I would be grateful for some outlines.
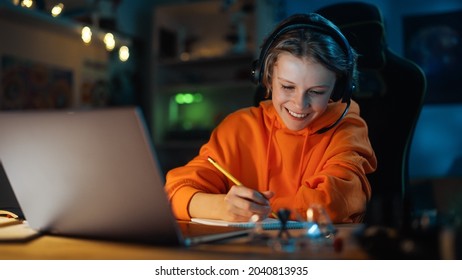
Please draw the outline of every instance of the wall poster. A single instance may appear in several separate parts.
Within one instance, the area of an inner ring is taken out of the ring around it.
[[[0,110],[48,109],[57,109],[70,107],[72,102],[73,72],[70,70],[13,56],[6,55],[1,57],[0,104]]]

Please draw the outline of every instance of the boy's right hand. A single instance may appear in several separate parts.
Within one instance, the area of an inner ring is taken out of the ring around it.
[[[239,221],[246,222],[250,220],[253,215],[258,215],[262,219],[268,217],[272,211],[269,200],[275,194],[271,191],[259,192],[253,189],[240,185],[234,185],[229,191],[224,198],[224,215],[223,219],[230,221]]]

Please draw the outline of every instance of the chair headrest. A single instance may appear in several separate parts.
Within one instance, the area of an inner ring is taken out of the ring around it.
[[[356,51],[359,55],[358,62],[358,68],[375,69],[382,68],[386,62],[385,51],[387,48],[383,20],[381,12],[376,5],[360,2],[350,2],[346,3],[340,3],[327,6],[320,9],[316,12],[330,20],[338,26],[347,38],[350,44]]]

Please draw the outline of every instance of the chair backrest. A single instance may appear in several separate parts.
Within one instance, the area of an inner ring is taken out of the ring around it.
[[[409,185],[408,170],[409,147],[414,133],[415,126],[421,110],[426,90],[426,79],[424,73],[417,64],[392,52],[387,45],[383,20],[380,10],[374,5],[361,2],[349,2],[327,6],[316,11],[336,24],[348,39],[351,45],[358,53],[359,84],[352,98],[360,104],[361,114],[369,126],[369,137],[376,154],[378,162],[378,167],[376,171],[368,176],[372,189],[372,199],[368,206],[370,215],[366,217],[370,222],[391,225],[398,225],[401,221],[404,194]]]

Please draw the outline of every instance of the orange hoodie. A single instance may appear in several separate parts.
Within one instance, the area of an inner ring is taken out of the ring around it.
[[[364,214],[367,201],[371,198],[371,189],[365,174],[376,170],[376,158],[368,138],[367,125],[359,115],[359,106],[352,100],[349,111],[338,125],[322,134],[316,134],[316,131],[335,122],[345,109],[345,103],[330,103],[325,113],[311,125],[299,131],[292,131],[286,128],[273,106],[270,100],[261,102],[260,106],[241,109],[229,115],[215,128],[208,142],[202,146],[198,155],[184,166],[173,169],[168,172],[165,186],[174,213],[178,219],[189,220],[188,205],[193,195],[198,192],[217,193],[227,194],[233,183],[222,174],[207,160],[208,155],[214,159],[246,186],[260,191],[271,190],[275,195],[269,200],[273,211],[283,208],[294,209],[303,216],[311,203],[324,206],[334,223],[359,222]]]

